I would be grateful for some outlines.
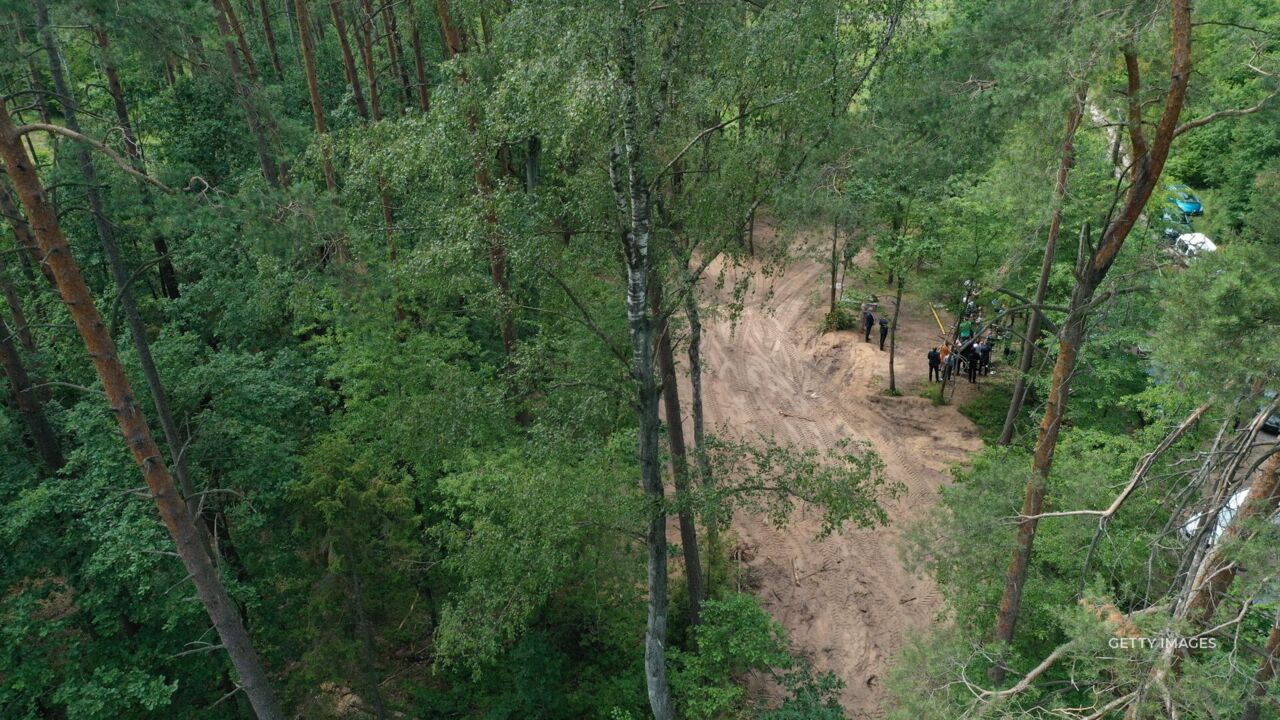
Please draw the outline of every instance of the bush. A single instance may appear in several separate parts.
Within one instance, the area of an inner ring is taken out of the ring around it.
[[[860,315],[856,308],[841,304],[837,306],[835,310],[825,314],[821,329],[824,333],[837,330],[853,330],[858,328]]]
[[[844,717],[838,702],[838,693],[844,685],[831,673],[816,675],[807,664],[790,653],[784,629],[761,608],[755,597],[744,594],[730,594],[722,599],[706,601],[702,607],[702,623],[695,628],[698,649],[695,653],[671,648],[671,684],[683,717],[698,720],[756,717],[772,720],[839,720]],[[748,697],[741,678],[752,671],[770,674],[787,692],[780,707],[760,714]]]

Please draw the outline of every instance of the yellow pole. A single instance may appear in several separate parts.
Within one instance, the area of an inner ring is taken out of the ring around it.
[[[942,334],[945,336],[946,332],[945,328],[941,320],[936,311],[936,308],[930,303],[930,308]]]

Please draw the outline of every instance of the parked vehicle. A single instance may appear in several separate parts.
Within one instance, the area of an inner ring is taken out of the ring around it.
[[[1261,429],[1265,432],[1275,435],[1280,435],[1280,411],[1270,415],[1262,424]],[[1276,391],[1269,390],[1263,394],[1269,404],[1276,398]]]
[[[1158,215],[1154,215],[1151,223],[1151,227],[1157,239],[1166,245],[1171,247],[1176,241],[1178,237],[1184,234],[1195,232],[1194,228],[1189,218],[1175,205],[1167,202],[1161,209]]]
[[[1199,198],[1193,194],[1186,185],[1171,185],[1166,187],[1170,194],[1168,200],[1188,217],[1197,217],[1203,215],[1203,205]]]
[[[1184,233],[1175,240],[1172,247],[1173,252],[1185,258],[1191,258],[1201,254],[1217,251],[1217,246],[1204,233]]]

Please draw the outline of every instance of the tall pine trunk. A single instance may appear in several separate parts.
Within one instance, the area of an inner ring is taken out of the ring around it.
[[[62,468],[65,463],[56,435],[47,421],[42,403],[27,373],[18,350],[13,341],[14,333],[4,319],[0,317],[0,365],[8,379],[17,407],[25,423],[32,442],[45,465],[54,472]]]
[[[31,54],[26,59],[29,86],[33,93],[33,100],[42,123],[50,123],[51,113],[48,101],[49,94],[41,79],[35,59]],[[29,41],[23,29],[23,23],[16,13],[12,15],[13,24],[19,44],[24,45]]]
[[[362,0],[362,8],[364,16],[356,25],[355,30],[363,67],[368,85],[371,117],[375,123],[381,120],[380,96],[378,83],[377,72],[373,50],[374,24],[371,0]]]
[[[24,205],[42,251],[54,275],[60,295],[68,309],[100,379],[114,417],[157,506],[160,515],[203,604],[239,676],[240,683],[260,720],[280,720],[284,717],[278,705],[265,670],[244,627],[236,607],[225,590],[186,505],[178,491],[137,402],[113,342],[68,245],[6,107],[0,99],[0,155]]]
[[[264,38],[270,55],[272,65],[278,80],[283,80],[284,76],[282,64],[279,55],[267,0],[256,0],[262,21]]]
[[[19,249],[19,256],[25,268],[33,265],[37,267],[48,283],[51,288],[56,288],[54,277],[38,247],[29,225],[22,215],[14,197],[0,178],[0,214],[4,215],[13,232],[16,244]]]
[[[355,25],[356,43],[360,49],[360,64],[364,65],[366,82],[369,82],[369,114],[375,123],[384,118],[378,87],[378,67],[374,58],[374,7],[371,0],[361,0],[360,8],[364,16]]]
[[[85,183],[86,198],[117,290],[118,299],[131,334],[133,343],[173,460],[173,465],[185,497],[189,499],[195,497],[195,490],[182,455],[183,443],[168,403],[167,395],[151,353],[145,325],[130,287],[130,274],[119,251],[114,225],[106,212],[99,190],[100,184],[92,158],[86,146],[76,142],[73,153]],[[50,24],[45,0],[35,0],[42,40],[55,90],[61,100],[64,121],[68,129],[81,133],[78,121],[78,105],[66,82],[56,41]],[[39,240],[40,228],[31,207],[27,205],[28,216]],[[47,248],[43,248],[47,262],[53,263]]]
[[[683,558],[685,563],[686,583],[689,607],[689,626],[699,625],[702,600],[705,594],[703,573],[699,549],[695,516],[688,504],[689,486],[689,468],[675,363],[669,324],[665,319],[662,301],[662,279],[655,275],[651,285],[649,300],[652,314],[658,324],[658,360],[670,455],[671,472],[675,488]]]
[[[1143,123],[1138,59],[1131,48],[1125,48],[1125,63],[1128,76],[1129,130],[1133,161],[1132,177],[1123,205],[1102,232],[1096,247],[1088,246],[1088,233],[1083,233],[1075,274],[1077,279],[1059,339],[1059,351],[1051,379],[1050,393],[1035,449],[1032,478],[1026,486],[1014,547],[1006,574],[1005,586],[997,613],[994,636],[996,643],[1009,644],[1013,638],[1037,526],[1037,515],[1041,512],[1069,393],[1095,291],[1107,275],[1125,241],[1143,211],[1159,179],[1178,127],[1178,119],[1184,104],[1191,68],[1191,0],[1171,0],[1171,80],[1152,142],[1148,146]],[[994,682],[1002,682],[1006,673],[1003,662],[997,660],[989,675]]]
[[[107,80],[108,90],[112,98],[116,118],[122,133],[126,153],[137,170],[146,173],[146,164],[129,114],[117,68],[108,56],[110,49],[109,37],[102,28],[96,28],[95,34],[99,48],[104,52],[103,70]],[[157,256],[157,267],[163,292],[170,299],[178,299],[180,293],[175,271],[170,259],[167,242],[162,233],[150,227],[152,244]],[[139,189],[148,217],[155,215],[150,188],[139,180]]]
[[[342,53],[345,74],[347,81],[351,88],[358,113],[363,120],[368,121],[370,117],[361,82],[349,41],[346,25],[342,13],[340,0],[330,0],[329,6]]]
[[[506,251],[499,233],[496,209],[493,202],[493,189],[486,155],[480,147],[473,149],[472,157],[474,179],[477,192],[483,204],[489,244],[488,251],[491,280],[499,295],[501,334],[505,352],[509,355],[514,351],[517,339],[513,316],[510,307],[510,290]],[[452,60],[461,57],[467,50],[465,38],[451,15],[448,0],[436,0],[437,13],[448,55]],[[477,111],[473,107],[466,110],[466,120],[469,133],[477,145],[480,141],[479,134],[480,119]],[[459,81],[464,84],[469,81],[465,69],[459,74]]]
[[[231,0],[214,0],[221,4],[221,8],[234,35],[245,64],[250,81],[256,83],[260,80],[256,63],[249,47],[245,33],[233,6]]]
[[[1052,215],[1034,300],[1035,306],[1030,313],[1022,347],[1019,368],[1006,417],[998,444],[1008,446],[1012,440],[1016,420],[1021,411],[1026,395],[1026,381],[1033,359],[1041,325],[1041,315],[1060,232],[1070,170],[1074,163],[1074,138],[1083,114],[1087,88],[1080,85],[1067,113],[1067,120],[1061,158],[1055,184]]]
[[[414,2],[410,0],[407,6],[407,19],[410,25],[410,44],[414,57],[415,87],[419,110],[424,114],[430,111],[430,94],[428,85],[426,64],[417,15]]]
[[[302,45],[304,68],[315,131],[322,145],[323,169],[327,190],[336,191],[336,181],[327,134],[327,126],[316,73],[314,44],[311,32],[307,8],[307,0],[295,0],[295,5]]]
[[[271,187],[279,190],[282,185],[282,173],[274,158],[266,130],[255,103],[251,86],[244,78],[238,53],[232,41],[232,30],[226,15],[222,11],[222,4],[217,0],[212,0],[215,16],[224,53],[229,65],[231,79],[244,111],[248,128],[253,139],[264,178]]]
[[[21,345],[28,352],[36,352],[37,348],[35,340],[31,333],[21,299],[9,276],[7,261],[3,257],[4,253],[0,251],[0,291],[4,297],[14,324],[13,332]]]
[[[698,468],[700,482],[707,488],[714,487],[715,481],[709,456],[705,432],[705,422],[702,381],[702,324],[695,290],[692,284],[685,296],[685,313],[689,328],[689,345],[687,351],[689,363],[691,411],[695,446],[695,459]],[[704,518],[708,548],[705,583],[706,587],[714,587],[717,567],[721,558],[719,518],[712,515]]]
[[[392,0],[383,0],[380,11],[386,36],[388,53],[392,72],[400,83],[405,108],[413,104],[413,99],[409,81],[402,60],[402,54]]]

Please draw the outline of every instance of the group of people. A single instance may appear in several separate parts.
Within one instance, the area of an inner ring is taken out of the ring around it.
[[[939,382],[951,378],[958,370],[964,370],[970,383],[976,383],[978,375],[990,375],[991,359],[991,343],[985,336],[972,342],[964,341],[954,351],[950,343],[945,343],[939,347],[931,348],[927,355],[930,382]]]
[[[955,346],[950,342],[945,342],[939,347],[932,347],[927,354],[930,382],[942,382],[963,369],[970,383],[976,383],[979,375],[990,375],[993,334],[983,329],[976,338],[974,334],[982,328],[982,318],[975,300],[976,288],[967,280],[963,312],[956,334]],[[861,328],[864,333],[864,342],[871,342],[873,332],[878,322],[880,351],[884,351],[891,327],[891,320],[883,314],[877,319],[875,311],[877,307],[874,300],[870,303],[863,303]]]
[[[877,321],[871,307],[864,305],[863,316],[864,342],[871,342],[871,333]],[[882,315],[879,319],[879,344],[881,352],[885,350],[885,345],[890,329],[890,321],[886,316]]]
[[[927,355],[930,382],[940,382],[950,379],[957,371],[963,368],[970,383],[976,383],[978,375],[990,375],[992,343],[992,334],[982,330],[982,319],[976,299],[978,290],[971,280],[966,280],[962,314],[956,332],[956,348],[946,342],[940,347],[933,347]],[[975,332],[981,333],[975,338]]]

